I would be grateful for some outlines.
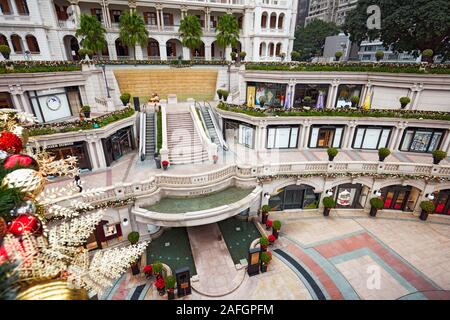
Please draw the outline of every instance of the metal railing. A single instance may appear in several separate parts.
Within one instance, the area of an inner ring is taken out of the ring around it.
[[[139,150],[139,154],[141,161],[144,161],[146,156],[146,113],[144,112],[140,112],[140,129]]]
[[[216,134],[219,139],[220,144],[224,150],[228,150],[229,148],[228,144],[227,144],[223,138],[222,134],[219,129],[219,126],[214,115],[212,111],[212,108],[209,102],[208,101],[204,101],[204,107],[210,116],[212,122],[214,127],[214,129],[216,132]]]

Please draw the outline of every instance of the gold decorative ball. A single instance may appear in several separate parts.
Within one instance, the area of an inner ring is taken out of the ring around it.
[[[20,292],[17,296],[17,300],[88,300],[88,292],[84,289],[72,289],[67,286],[67,282],[63,280],[58,279],[41,282],[31,286]]]
[[[34,196],[38,195],[44,188],[45,180],[40,174],[40,173],[32,169],[18,169],[6,175],[3,180],[3,185],[5,185],[9,188],[19,188],[23,192],[27,193]]]

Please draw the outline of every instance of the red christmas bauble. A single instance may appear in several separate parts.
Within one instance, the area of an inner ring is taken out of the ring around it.
[[[19,166],[21,168],[26,168],[38,170],[38,165],[36,160],[32,157],[27,155],[21,154],[14,154],[9,156],[5,159],[5,160],[3,165],[5,169],[11,169],[15,167],[15,166]]]
[[[9,227],[8,232],[13,234],[17,236],[22,234],[26,232],[29,232],[36,235],[42,234],[42,225],[39,219],[36,217],[32,215],[22,214],[12,221]]]
[[[1,132],[0,133],[0,149],[9,153],[15,154],[19,153],[22,149],[23,148],[22,144],[22,140],[16,135],[11,132],[7,131],[3,131]]]

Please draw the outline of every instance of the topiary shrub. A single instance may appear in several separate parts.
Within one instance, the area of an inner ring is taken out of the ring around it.
[[[260,259],[262,263],[266,264],[270,263],[270,262],[272,259],[272,257],[270,253],[266,252],[262,252],[260,255]]]
[[[359,104],[360,100],[359,96],[351,96],[350,100],[352,104],[352,107],[356,107]]]
[[[245,51],[241,51],[239,54],[240,57],[243,62],[247,54]]]
[[[276,230],[280,230],[281,228],[281,221],[277,220],[275,220],[274,222],[273,220],[272,228]]]
[[[376,51],[375,55],[376,61],[378,61],[382,60],[384,56],[384,52],[382,51]]]
[[[421,209],[426,212],[426,213],[431,214],[435,211],[435,205],[432,201],[426,200],[428,201],[422,201],[420,204]]]
[[[269,241],[267,237],[261,237],[259,241],[261,247],[265,247],[269,245]]]
[[[384,161],[385,158],[390,155],[391,151],[387,148],[380,148],[378,151],[379,159],[380,161]]]
[[[231,54],[230,55],[231,59],[235,61],[237,58],[237,53],[233,51],[229,53]]]
[[[4,45],[0,45],[0,52],[6,60],[8,60],[10,56],[11,50],[9,47],[10,46]]]
[[[268,205],[263,205],[261,209],[262,212],[265,213],[269,213],[267,212],[271,211],[271,207]]]
[[[343,56],[343,52],[341,51],[337,51],[335,54],[336,61],[339,61],[342,56]]]
[[[434,51],[431,49],[427,49],[422,51],[422,61],[425,61],[430,63],[433,62]]]
[[[408,97],[401,97],[399,100],[401,104],[401,107],[402,109],[406,107],[406,105],[410,103],[411,99]]]
[[[157,261],[152,264],[152,269],[154,274],[159,274],[161,273],[163,269],[163,264],[159,261]]]
[[[301,54],[297,51],[292,51],[291,54],[291,60],[296,61],[300,60],[300,58]]]
[[[176,277],[172,275],[168,275],[164,280],[166,289],[174,289],[176,284]]]
[[[121,93],[120,99],[122,102],[125,107],[129,102],[131,98],[131,94],[126,92],[122,94]]]
[[[131,244],[136,244],[139,240],[140,235],[139,232],[135,231],[133,231],[128,234],[128,240],[129,240]]]
[[[384,203],[383,200],[377,197],[370,199],[370,203],[372,207],[378,210],[378,209],[382,209],[384,207]]]
[[[338,152],[339,151],[335,148],[328,148],[327,151],[327,153],[329,157],[329,161],[333,161],[333,159],[337,156]]]
[[[80,55],[83,60],[87,54],[88,55],[90,59],[91,58],[92,58],[94,52],[92,50],[85,48],[80,48],[78,51],[79,57]]]
[[[447,157],[447,152],[446,152],[442,150],[436,150],[432,152],[433,159],[433,163],[435,164],[439,164],[440,162],[441,161]]]

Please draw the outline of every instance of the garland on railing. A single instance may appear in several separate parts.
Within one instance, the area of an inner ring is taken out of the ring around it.
[[[319,173],[297,174],[266,175],[258,176],[257,179],[259,183],[270,182],[277,179],[292,178],[310,178],[315,177],[332,178],[351,177],[349,178],[370,177],[377,179],[400,178],[404,179],[415,180],[420,180],[436,182],[443,182],[450,181],[450,176],[446,177],[443,177],[431,175],[422,175],[402,174],[380,173],[373,173],[361,172],[359,173],[346,172],[342,173]]]
[[[92,119],[84,120],[78,120],[70,122],[63,122],[40,124],[33,125],[28,128],[29,132],[29,136],[34,136],[68,132],[74,131],[95,129],[103,127],[109,124],[132,116],[135,112],[134,108],[128,107],[127,108],[102,115],[98,117]]]

